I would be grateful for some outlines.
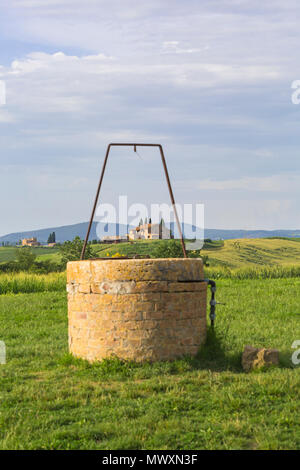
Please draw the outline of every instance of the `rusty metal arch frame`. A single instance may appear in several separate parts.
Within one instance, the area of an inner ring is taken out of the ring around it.
[[[133,147],[135,152],[137,147],[158,147],[160,152],[161,158],[168,187],[170,197],[175,216],[176,222],[180,237],[183,254],[185,259],[187,258],[186,249],[176,207],[174,196],[168,172],[166,161],[164,154],[163,149],[161,144],[132,143],[110,143],[107,148],[107,149],[103,165],[94,203],[90,220],[85,240],[83,246],[81,254],[81,260],[84,260],[85,253],[96,209],[103,180],[109,154],[112,147],[118,146],[122,147],[127,146]]]

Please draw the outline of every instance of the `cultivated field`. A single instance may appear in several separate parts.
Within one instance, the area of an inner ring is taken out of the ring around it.
[[[283,266],[300,265],[300,238],[290,239],[270,239],[265,238],[261,239],[251,239],[225,240],[219,249],[214,246],[210,248],[204,249],[202,253],[209,256],[209,261],[211,266],[222,266],[230,268],[256,267],[273,266]]]
[[[218,280],[218,300],[227,304],[219,307],[215,333],[210,331],[207,343],[195,360],[187,358],[173,362],[139,365],[113,360],[91,365],[84,361],[73,359],[67,352],[67,304],[62,279],[57,275],[56,291],[27,294],[12,294],[0,295],[0,337],[7,345],[7,364],[0,367],[0,449],[291,449],[300,448],[299,406],[300,402],[300,369],[291,366],[292,342],[300,337],[299,325],[300,279],[234,280]],[[248,374],[242,371],[240,362],[242,349],[247,344],[280,348],[280,367]],[[31,277],[31,288],[37,285]]]

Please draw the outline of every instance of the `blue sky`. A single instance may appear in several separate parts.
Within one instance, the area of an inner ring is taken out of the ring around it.
[[[0,79],[6,83],[6,105],[0,106],[0,192],[1,210],[0,235],[11,232],[88,221],[106,146],[111,141],[159,142],[164,147],[176,198],[179,203],[205,203],[205,225],[209,228],[235,228],[252,229],[299,228],[300,169],[299,164],[299,139],[300,105],[291,104],[291,82],[300,78],[299,43],[300,38],[299,21],[300,6],[296,0],[276,1],[216,0],[170,0],[145,2],[138,0],[9,0],[0,0]],[[102,202],[115,202],[118,194],[127,194],[130,202],[153,203],[169,201],[158,154],[140,150],[141,159],[130,150],[113,150],[101,197]]]

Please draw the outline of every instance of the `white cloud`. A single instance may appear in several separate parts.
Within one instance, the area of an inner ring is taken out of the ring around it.
[[[185,48],[181,47],[179,41],[164,41],[162,45],[163,53],[167,53],[172,54],[172,53],[179,54],[190,54],[195,53],[200,51],[200,49],[198,48]],[[206,46],[205,45],[204,49],[208,49],[210,47]]]
[[[300,173],[294,173],[292,174],[284,174],[265,176],[260,176],[244,177],[233,179],[220,180],[214,179],[204,179],[192,182],[189,182],[189,189],[194,188],[195,190],[212,191],[241,191],[246,193],[253,192],[291,193],[295,192],[298,193],[300,186]],[[186,183],[182,182],[177,184],[182,188],[187,188]]]
[[[31,113],[63,112],[68,113],[87,111],[91,104],[101,106],[103,102],[109,109],[109,103],[115,108],[114,96],[119,96],[120,105],[125,100],[137,108],[136,95],[156,91],[160,87],[167,87],[178,98],[185,88],[190,96],[200,93],[199,98],[203,90],[208,89],[218,92],[218,88],[227,87],[230,94],[232,87],[243,88],[264,83],[280,79],[279,71],[267,66],[241,66],[237,67],[223,64],[193,63],[144,64],[140,63],[128,64],[119,59],[110,57],[100,54],[81,56],[71,56],[61,52],[50,54],[36,52],[28,54],[25,58],[14,60],[10,67],[3,68],[3,75],[6,80],[10,95],[10,102],[17,110],[25,109]],[[171,117],[176,114],[176,105],[175,101],[171,111]],[[240,123],[246,118],[237,117],[236,121]]]
[[[15,122],[15,117],[14,119],[13,115],[8,112],[4,108],[0,108],[0,123],[11,123]]]
[[[205,206],[205,223],[207,228],[213,228],[218,227],[234,229],[254,230],[259,228],[263,230],[288,229],[297,229],[299,226],[297,218],[291,216],[297,209],[293,200],[288,198],[273,199],[263,199],[257,200],[250,198],[246,196],[242,198],[229,199],[221,202],[215,200],[208,202]]]

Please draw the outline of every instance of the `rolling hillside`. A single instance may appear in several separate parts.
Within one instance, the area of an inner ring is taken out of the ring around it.
[[[222,266],[232,268],[237,268],[249,266],[255,267],[264,266],[279,266],[300,265],[300,240],[286,239],[242,239],[238,240],[225,240],[222,247],[213,247],[208,249],[204,249],[201,253],[209,256],[209,262],[210,266]]]
[[[244,239],[236,240],[214,241],[210,243],[206,243],[204,248],[200,253],[204,255],[208,255],[210,267],[219,266],[233,268],[239,268],[249,266],[255,267],[264,266],[279,266],[300,265],[300,239],[283,239],[279,238],[269,239]],[[160,241],[138,241],[133,244],[129,243],[107,245],[104,247],[100,245],[95,246],[99,257],[105,256],[107,252],[111,255],[118,252],[125,255],[136,253],[152,255],[154,249]]]
[[[214,241],[205,244],[201,254],[208,255],[210,267],[225,267],[232,268],[274,266],[285,266],[300,265],[300,239],[286,239],[278,238],[270,239],[267,238],[263,239],[242,239],[236,240]],[[139,254],[153,256],[153,252],[161,241],[157,240],[140,240],[132,243],[110,244],[102,244],[92,245],[94,250],[99,257],[106,257],[108,252],[109,256],[117,253],[128,255]],[[37,247],[39,248],[33,248],[38,260],[43,260],[50,259],[57,262],[60,258],[59,252],[58,248]],[[15,248],[11,247],[0,247],[0,263],[13,260],[15,259]]]

